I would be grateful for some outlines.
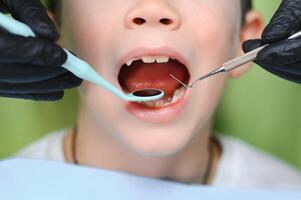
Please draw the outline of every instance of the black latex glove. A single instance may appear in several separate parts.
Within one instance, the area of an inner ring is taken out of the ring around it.
[[[0,8],[1,12],[9,12],[16,19],[28,25],[34,31],[37,36],[36,38],[19,36],[11,34],[0,28],[0,97],[6,97],[39,100],[52,101],[61,99],[64,94],[64,90],[79,86],[82,81],[70,72],[60,66],[66,61],[67,56],[63,49],[54,43],[58,38],[58,33],[53,23],[49,18],[45,9],[39,0],[0,0]]]
[[[265,29],[262,35],[262,40],[251,40],[247,41],[243,44],[243,48],[245,52],[250,51],[264,44],[272,44],[265,48],[259,53],[255,62],[266,70],[278,76],[283,78],[297,83],[301,83],[301,37],[297,38],[298,39],[286,40],[286,39],[293,34],[301,30],[301,0],[283,0],[279,8],[276,12],[271,21]]]

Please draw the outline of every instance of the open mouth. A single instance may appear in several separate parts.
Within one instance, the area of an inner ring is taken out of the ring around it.
[[[186,90],[186,88],[173,79],[170,75],[171,73],[184,83],[189,84],[190,75],[188,70],[186,66],[177,59],[166,56],[143,56],[136,58],[132,58],[123,64],[119,72],[118,79],[120,85],[124,91],[130,93],[137,90],[151,88],[163,90],[165,94],[163,98],[159,100],[147,102],[140,102],[139,104],[143,105],[150,108],[160,108],[168,106],[178,101],[183,98]]]

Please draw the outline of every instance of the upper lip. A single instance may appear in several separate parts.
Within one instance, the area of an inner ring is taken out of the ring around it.
[[[188,60],[180,53],[176,50],[172,48],[168,47],[163,47],[151,49],[142,47],[141,48],[137,48],[133,49],[127,53],[123,56],[121,58],[118,62],[118,66],[117,72],[119,73],[120,70],[122,66],[128,62],[130,60],[136,58],[140,58],[146,56],[164,56],[175,59],[181,63],[181,64],[185,65],[189,72],[190,74],[190,67],[188,63]]]

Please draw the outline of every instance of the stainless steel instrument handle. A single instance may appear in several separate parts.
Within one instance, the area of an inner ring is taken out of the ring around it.
[[[242,56],[238,57],[227,62],[223,65],[225,70],[228,71],[232,70],[250,62],[254,61],[256,58],[259,52],[263,49],[268,46],[268,44],[263,46],[262,46],[251,51],[247,53]]]

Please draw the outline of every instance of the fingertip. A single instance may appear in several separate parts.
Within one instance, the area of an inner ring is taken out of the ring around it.
[[[242,48],[245,53],[249,52],[263,45],[263,42],[259,39],[254,39],[252,40],[248,40],[243,43]]]

